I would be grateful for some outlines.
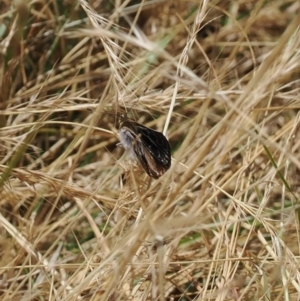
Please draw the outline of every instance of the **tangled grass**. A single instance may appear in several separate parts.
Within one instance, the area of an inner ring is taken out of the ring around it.
[[[181,0],[139,1],[87,1],[5,0],[0,3],[0,110],[1,141],[0,148],[1,197],[0,202],[0,300],[181,300],[300,300],[299,254],[300,249],[299,226],[300,136],[299,132],[300,44],[300,1],[185,1]],[[118,148],[118,117],[122,113],[147,126],[165,132],[172,148],[172,168],[158,180],[152,180]]]

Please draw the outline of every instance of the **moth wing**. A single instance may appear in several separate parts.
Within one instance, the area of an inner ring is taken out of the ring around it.
[[[157,163],[157,162],[153,156],[145,146],[141,147],[137,144],[132,147],[134,147],[134,151],[138,160],[139,164],[143,167],[147,174],[155,179],[157,179],[164,174],[166,170],[161,164]]]
[[[170,145],[166,137],[160,132],[141,126],[139,126],[138,130],[140,134],[139,136],[141,141],[143,144],[145,146],[156,162],[156,165],[161,165],[166,169],[170,168],[171,162],[171,150]]]

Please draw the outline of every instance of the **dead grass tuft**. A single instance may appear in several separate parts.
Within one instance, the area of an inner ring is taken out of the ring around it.
[[[299,140],[300,6],[299,1],[202,1],[199,7],[195,1],[170,0],[160,1],[20,1],[1,1],[0,8],[0,140],[0,209],[0,300],[248,300],[298,300],[300,293],[299,257],[300,253],[299,226],[299,187],[300,175]],[[171,169],[157,181],[151,181],[139,166],[133,165],[119,147],[117,134],[118,116],[122,113],[146,125],[164,132],[169,137],[173,156]]]

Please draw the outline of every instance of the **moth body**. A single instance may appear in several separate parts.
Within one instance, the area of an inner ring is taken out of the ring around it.
[[[128,152],[131,158],[132,159],[138,161],[135,153],[133,147],[133,143],[135,143],[135,137],[126,127],[122,127],[119,132],[119,135],[120,141],[125,150]]]
[[[171,150],[170,145],[166,137],[160,132],[153,130],[135,122],[134,121],[126,120],[121,125],[119,132],[120,141],[124,148],[129,154],[131,158],[137,161],[144,169],[147,174],[151,177],[157,179],[161,176],[170,168],[171,164]]]

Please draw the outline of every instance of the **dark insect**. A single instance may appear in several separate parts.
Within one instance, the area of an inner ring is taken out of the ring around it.
[[[170,168],[171,164],[171,150],[170,145],[166,137],[162,133],[146,127],[140,124],[130,120],[127,120],[123,122],[122,121],[119,132],[120,138],[121,143],[125,149],[129,152],[130,157],[138,162],[144,169],[149,176],[157,179],[161,176]]]

